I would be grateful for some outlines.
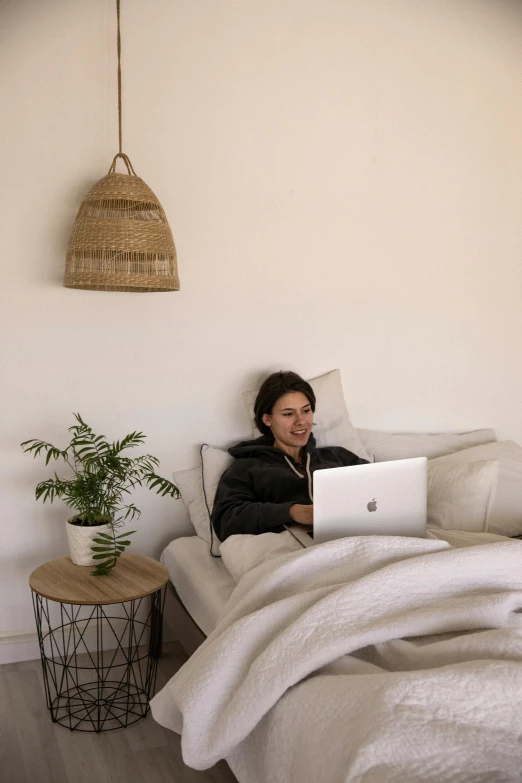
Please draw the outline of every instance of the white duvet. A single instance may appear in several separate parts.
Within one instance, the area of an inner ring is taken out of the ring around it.
[[[181,734],[184,762],[201,770],[225,757],[241,783],[334,783],[349,781],[393,783],[512,783],[522,781],[522,542],[509,541],[456,549],[444,541],[374,536],[345,539],[272,557],[241,576],[216,630],[151,702],[152,715],[161,724]],[[231,539],[222,546],[231,562],[242,547]]]

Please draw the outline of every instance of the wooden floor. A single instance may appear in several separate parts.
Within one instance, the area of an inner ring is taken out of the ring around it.
[[[182,761],[179,736],[155,723],[151,715],[127,728],[101,734],[74,732],[52,722],[46,707],[40,660],[0,666],[0,781],[8,783],[237,783],[225,761],[206,771],[197,771],[186,767]],[[164,654],[160,660],[157,685],[159,689],[187,659],[179,643],[174,642],[166,645]]]

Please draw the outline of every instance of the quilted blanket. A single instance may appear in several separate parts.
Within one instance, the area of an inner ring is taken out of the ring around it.
[[[508,541],[458,549],[440,540],[372,536],[345,539],[274,557],[243,574],[215,631],[150,703],[154,719],[182,735],[183,760],[191,767],[204,770],[225,757],[241,783],[302,783],[358,781],[392,783],[521,783],[522,773],[522,542]]]

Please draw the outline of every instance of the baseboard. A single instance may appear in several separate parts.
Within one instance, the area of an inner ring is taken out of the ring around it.
[[[22,630],[14,631],[0,632],[0,664],[14,663],[23,661],[34,660],[40,657],[38,639],[36,630]]]

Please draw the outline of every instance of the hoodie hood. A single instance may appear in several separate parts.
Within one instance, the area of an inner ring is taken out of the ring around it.
[[[236,459],[249,458],[257,458],[267,462],[281,462],[290,459],[281,449],[274,447],[274,437],[263,435],[256,439],[242,442],[229,449],[229,453]],[[308,454],[312,455],[316,449],[316,442],[312,432],[307,442],[303,448],[303,455]]]

